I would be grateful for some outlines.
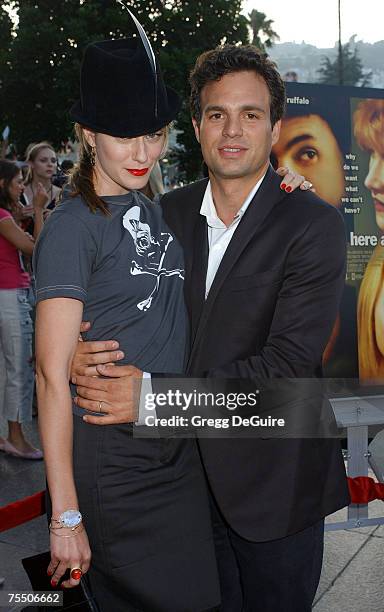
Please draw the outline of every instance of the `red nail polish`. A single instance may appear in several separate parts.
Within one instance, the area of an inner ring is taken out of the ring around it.
[[[47,575],[50,576],[53,574],[52,570],[47,569],[49,570],[47,570]]]
[[[283,191],[286,187],[286,184],[284,183],[283,182],[280,186],[282,190],[283,188]]]
[[[57,583],[56,581],[52,580],[51,581],[51,585],[52,587],[56,587]]]
[[[289,192],[293,191],[292,190],[291,186],[289,186],[285,188],[285,191],[289,193]]]

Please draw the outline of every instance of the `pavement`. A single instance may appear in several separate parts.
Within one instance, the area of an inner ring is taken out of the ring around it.
[[[313,608],[314,612],[384,612],[384,525],[347,530],[334,531],[325,533],[325,548],[322,575]],[[8,531],[0,533],[0,577],[6,577],[2,591],[15,591],[30,590],[30,584],[21,564],[21,559],[48,550],[48,541],[46,517],[41,517]],[[0,453],[0,507],[46,488],[43,461],[28,461],[5,456]],[[370,517],[384,516],[384,503],[376,500],[369,505]],[[36,418],[31,425],[25,428],[27,437],[39,446]],[[346,508],[327,518],[330,522],[346,520]],[[5,426],[0,423],[0,435],[5,433]],[[1,612],[10,612],[11,608],[0,607]]]

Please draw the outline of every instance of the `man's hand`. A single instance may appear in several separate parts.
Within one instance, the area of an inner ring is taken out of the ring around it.
[[[97,365],[102,364],[106,364],[111,365],[115,362],[120,360],[124,357],[124,353],[120,350],[116,350],[119,348],[119,343],[113,340],[107,341],[100,341],[84,342],[80,336],[75,355],[72,362],[71,371],[71,378],[78,376],[99,376],[97,369]],[[82,322],[80,332],[82,333],[90,329],[90,322]]]
[[[109,379],[92,376],[72,375],[72,381],[76,386],[78,396],[74,401],[79,407],[96,412],[106,413],[102,417],[86,415],[82,419],[88,423],[99,425],[105,425],[134,422],[138,420],[139,405],[142,376],[142,371],[131,365],[121,366],[111,366],[97,365],[96,370],[97,375],[108,376]],[[89,343],[93,344],[104,344],[102,343]]]

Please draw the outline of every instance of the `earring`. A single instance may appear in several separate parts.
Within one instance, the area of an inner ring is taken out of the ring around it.
[[[95,147],[90,147],[89,157],[91,165],[94,166],[95,166],[95,162],[96,158],[95,149],[96,151]]]

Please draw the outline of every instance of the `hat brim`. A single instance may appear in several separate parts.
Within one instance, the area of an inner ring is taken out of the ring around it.
[[[178,94],[172,88],[166,87],[168,102],[168,109],[161,115],[153,116],[153,121],[146,121],[145,124],[140,125],[134,120],[127,120],[127,124],[125,128],[116,130],[114,126],[108,125],[96,124],[83,112],[80,99],[74,103],[69,112],[72,119],[83,126],[93,131],[106,134],[117,137],[123,137],[130,138],[153,133],[165,126],[175,119],[181,108],[181,100]]]

